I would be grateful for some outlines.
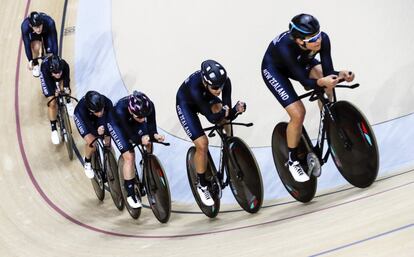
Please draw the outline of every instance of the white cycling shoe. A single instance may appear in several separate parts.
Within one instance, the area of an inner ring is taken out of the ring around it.
[[[39,77],[40,75],[40,65],[35,65],[32,70],[32,73],[34,77]]]
[[[51,140],[54,145],[56,145],[60,144],[60,139],[59,134],[57,130],[52,130],[51,135]]]
[[[212,198],[207,186],[202,187],[200,183],[197,183],[196,188],[197,186],[197,191],[203,204],[207,206],[212,206],[214,205],[214,201]]]
[[[129,205],[129,206],[135,209],[137,209],[142,207],[142,204],[140,200],[135,197],[131,196],[129,196],[127,197],[127,201]]]
[[[85,162],[84,166],[84,170],[85,174],[89,179],[93,179],[94,177],[94,172],[93,170],[90,162]]]
[[[304,182],[309,181],[310,178],[309,177],[303,169],[298,161],[293,161],[295,162],[288,161],[288,164],[289,170],[295,181],[300,182]]]

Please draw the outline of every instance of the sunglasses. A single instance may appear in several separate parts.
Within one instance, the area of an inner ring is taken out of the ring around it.
[[[146,117],[144,116],[139,116],[132,113],[133,118],[140,119],[142,119]]]
[[[220,90],[218,89],[222,90],[224,86],[224,82],[222,85],[209,85],[210,88],[214,90]]]
[[[312,37],[307,39],[306,39],[301,40],[307,43],[312,43],[316,42],[320,37],[321,39],[321,31],[319,31],[316,35]]]

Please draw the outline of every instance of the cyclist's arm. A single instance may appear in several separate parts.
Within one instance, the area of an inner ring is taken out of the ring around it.
[[[322,43],[320,53],[322,67],[324,76],[333,75],[337,75],[340,73],[336,71],[335,71],[333,67],[333,64],[331,54],[331,47],[330,40],[327,34],[326,34],[322,32]]]
[[[27,23],[26,20],[22,23],[21,27],[22,37],[24,44],[25,48],[25,52],[28,60],[29,61],[33,60],[32,50],[31,49],[31,44],[29,36],[30,32],[30,28],[28,25],[28,21]]]
[[[154,102],[150,102],[150,103],[152,106],[153,111],[150,116],[147,117],[147,128],[149,136],[150,136],[151,140],[155,140],[154,135],[154,134],[158,134],[156,122],[156,114],[155,107],[153,103]]]
[[[308,74],[304,68],[300,65],[295,57],[286,49],[281,51],[280,52],[284,62],[287,68],[290,72],[291,73],[293,78],[299,81],[307,90],[311,89],[315,89],[318,85],[317,86],[317,81],[316,79],[312,79],[308,77]]]
[[[63,87],[66,88],[70,88],[70,68],[66,61],[63,61],[63,75],[62,73],[63,79]]]
[[[232,121],[235,117],[236,112],[237,114],[236,106],[233,107],[232,104],[231,97],[232,87],[230,79],[229,78],[226,82],[226,85],[224,86],[222,94],[223,106],[226,105],[230,108],[229,115],[225,118]]]
[[[202,96],[201,92],[198,91],[200,90],[191,90],[192,97],[194,102],[198,104],[197,105],[200,111],[208,120],[210,122],[214,124],[217,123],[222,120],[225,116],[225,111],[223,108],[220,112],[216,113],[213,113],[209,104],[205,102]]]
[[[48,37],[47,35],[48,47],[51,49],[46,49],[47,53],[53,53],[54,55],[58,55],[58,49],[57,32],[55,22],[50,18],[47,23],[49,30]]]

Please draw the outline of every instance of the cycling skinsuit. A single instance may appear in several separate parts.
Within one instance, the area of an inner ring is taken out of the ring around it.
[[[316,79],[309,78],[310,71],[315,65],[322,64],[323,76],[334,74],[338,75],[338,72],[334,71],[331,56],[331,50],[329,36],[325,33],[321,31],[321,47],[319,51],[315,53],[309,50],[304,50],[292,39],[289,30],[275,38],[269,45],[263,59],[261,69],[263,79],[269,89],[284,108],[298,100],[298,96],[295,91],[289,78],[299,81],[307,90],[317,88]],[[319,53],[320,55],[320,62],[314,57]]]
[[[222,90],[222,100],[216,96],[212,95],[204,85],[202,81],[201,71],[196,71],[185,80],[178,90],[176,97],[176,111],[181,124],[183,127],[186,133],[191,139],[193,141],[203,135],[204,133],[197,113],[200,113],[206,117],[208,121],[214,124],[222,120],[225,116],[225,110],[223,109],[217,113],[213,113],[211,109],[212,104],[221,103],[225,106],[226,105],[231,109],[231,83],[228,77]]]

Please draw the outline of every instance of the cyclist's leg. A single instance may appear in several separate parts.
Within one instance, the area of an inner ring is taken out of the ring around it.
[[[195,111],[189,106],[184,102],[180,102],[178,98],[176,106],[176,110],[181,124],[187,134],[193,142],[195,146],[196,150],[194,156],[195,170],[197,174],[197,179],[198,181],[196,186],[198,194],[200,198],[204,205],[210,206],[214,206],[214,201],[209,192],[208,187],[209,182],[206,180],[205,174],[207,169],[208,153],[208,140],[203,130],[199,119]]]
[[[31,47],[33,58],[34,59],[38,58],[40,57],[42,53],[42,49],[43,45],[41,41],[39,40],[35,40],[31,41]],[[33,65],[37,65],[38,63],[36,59],[33,63]]]
[[[196,151],[194,157],[196,173],[200,174],[204,174],[207,168],[207,160],[208,144],[208,140],[204,133],[198,116],[197,115],[196,111],[192,110],[186,103],[177,103],[176,109],[180,122],[184,129],[187,134],[193,142],[196,148]]]
[[[287,144],[289,152],[289,160],[288,162],[290,171],[295,180],[302,182],[309,180],[309,178],[300,165],[297,155],[297,150],[302,132],[303,123],[306,112],[303,103],[298,98],[298,96],[293,88],[293,86],[288,77],[270,64],[264,62],[262,65],[262,76],[264,81],[268,88],[287,112],[290,117],[290,120],[288,124],[286,133],[287,139]]]
[[[51,139],[53,144],[59,144],[60,139],[59,134],[57,131],[57,104],[56,99],[49,103],[48,110],[48,117],[50,121],[52,134],[51,135]],[[55,89],[54,85],[47,84],[44,78],[44,74],[40,73],[40,80],[41,84],[42,92],[46,98],[47,98],[48,102],[54,97]]]

